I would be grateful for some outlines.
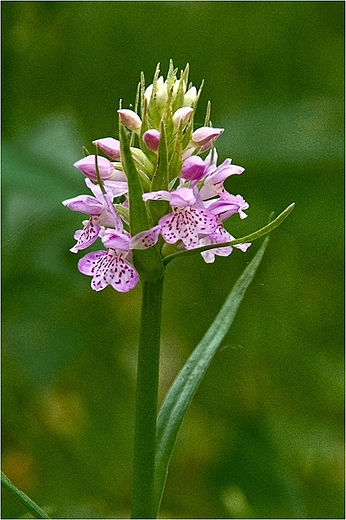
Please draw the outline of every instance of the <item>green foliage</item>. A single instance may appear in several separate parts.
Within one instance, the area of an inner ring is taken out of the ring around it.
[[[179,432],[188,409],[197,390],[212,360],[231,326],[247,288],[252,281],[263,256],[268,240],[267,238],[264,243],[252,261],[237,281],[223,306],[210,327],[181,370],[171,387],[160,409],[157,420],[156,484],[155,503],[157,512],[160,506],[168,471],[168,467],[177,438]]]
[[[131,232],[131,236],[135,236],[136,234],[149,229],[150,226],[146,210],[145,204],[142,198],[143,191],[138,173],[130,150],[129,141],[126,130],[123,124],[120,124],[120,135],[122,163],[128,180],[129,194],[129,205]],[[133,256],[135,265],[138,272],[143,279],[150,281],[155,281],[163,277],[163,266],[158,249],[154,246],[145,250],[138,250],[134,251]]]
[[[208,99],[212,100],[211,122],[226,131],[218,140],[220,159],[231,157],[247,171],[226,181],[230,193],[241,193],[250,205],[246,221],[232,220],[229,230],[236,237],[248,234],[294,200],[297,205],[287,221],[273,232],[264,260],[231,328],[198,390],[178,438],[162,503],[162,516],[173,518],[343,518],[344,372],[343,288],[344,110],[344,4],[340,2],[3,2],[3,131],[2,168],[3,198],[2,249],[3,333],[2,400],[3,472],[53,518],[116,518],[129,516],[135,376],[138,335],[140,288],[119,296],[109,288],[97,295],[90,290],[90,281],[75,269],[79,256],[68,252],[82,216],[63,207],[61,201],[84,192],[83,180],[72,165],[96,137],[117,136],[118,99],[122,99],[124,108],[133,103],[139,70],[144,70],[148,83],[158,60],[165,75],[172,57],[177,67],[190,63],[190,78],[196,86],[205,80],[195,121],[202,125]],[[198,255],[170,262],[166,269],[160,389],[161,402],[175,377],[215,317],[229,291],[258,247],[255,242],[245,255],[238,251],[207,266]],[[22,518],[24,510],[4,494],[2,518]]]

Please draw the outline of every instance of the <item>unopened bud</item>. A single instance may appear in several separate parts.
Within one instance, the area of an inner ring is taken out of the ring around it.
[[[165,81],[157,90],[156,96],[156,100],[157,104],[161,107],[164,107],[167,101],[168,98],[167,85]]]
[[[210,144],[212,139],[215,139],[224,132],[224,129],[207,127],[202,127],[193,132],[192,137],[192,143],[196,146],[202,146]]]
[[[185,160],[181,172],[179,176],[187,180],[193,181],[194,180],[200,180],[203,176],[206,169],[206,166],[204,162],[201,157],[194,155]]]
[[[148,148],[153,151],[155,152],[158,150],[160,141],[160,133],[158,130],[154,129],[150,129],[143,134],[143,140]]]
[[[184,95],[184,106],[192,106],[195,101],[197,97],[197,90],[195,86],[192,86]]]
[[[179,126],[181,120],[184,126],[188,121],[190,116],[193,111],[194,110],[190,107],[182,107],[175,111],[173,115],[173,123],[177,126]]]
[[[90,155],[78,161],[73,165],[77,168],[87,177],[94,181],[98,179],[96,171],[95,161],[96,155]],[[103,180],[109,179],[114,173],[114,168],[111,162],[106,158],[101,156],[97,156],[97,164],[100,177]]]
[[[127,128],[137,133],[139,133],[139,132],[141,128],[142,122],[139,116],[133,111],[129,109],[119,109],[118,112],[122,121]]]
[[[120,161],[120,141],[115,139],[111,137],[107,137],[107,138],[98,139],[91,142],[97,146],[112,159],[116,161]]]

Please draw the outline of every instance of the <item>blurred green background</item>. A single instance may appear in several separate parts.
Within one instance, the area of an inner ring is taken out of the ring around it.
[[[118,99],[128,108],[133,103],[141,69],[149,85],[158,61],[165,76],[170,57],[179,69],[190,63],[190,79],[197,87],[206,80],[195,121],[202,125],[207,101],[212,100],[212,123],[226,130],[217,143],[221,161],[228,156],[247,171],[226,181],[230,193],[241,193],[249,203],[248,219],[230,221],[229,230],[237,237],[265,225],[272,210],[277,214],[294,200],[296,209],[273,234],[263,262],[243,302],[237,318],[196,395],[176,445],[162,505],[162,518],[344,518],[344,354],[343,303],[344,99],[344,2],[2,2],[3,87],[2,91],[3,259],[2,471],[55,518],[120,518],[129,516],[136,359],[141,290],[140,285],[128,294],[119,294],[109,288],[97,294],[90,289],[90,279],[77,272],[77,256],[68,252],[83,216],[63,208],[61,201],[85,192],[83,178],[72,165],[96,137],[116,136]],[[178,259],[167,267],[165,284],[160,399],[214,318],[232,286],[260,245],[256,241],[245,255],[240,250],[207,266],[200,257]],[[26,511],[4,492],[2,518],[27,518]]]

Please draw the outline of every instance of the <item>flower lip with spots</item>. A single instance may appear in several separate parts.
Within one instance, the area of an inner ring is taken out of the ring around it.
[[[109,249],[106,251],[104,250],[91,252],[87,254],[78,261],[78,268],[81,273],[87,275],[92,276],[91,286],[93,290],[98,291],[103,290],[108,284],[116,290],[120,292],[127,292],[135,287],[139,279],[139,276],[136,270],[125,258],[127,252],[120,252],[113,249]]]

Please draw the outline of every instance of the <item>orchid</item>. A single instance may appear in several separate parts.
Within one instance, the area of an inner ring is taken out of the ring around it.
[[[152,83],[147,87],[142,73],[134,110],[119,107],[119,139],[107,137],[94,140],[95,152],[73,164],[86,176],[85,183],[92,195],[78,195],[62,203],[70,209],[88,215],[89,219],[83,221],[83,228],[76,231],[74,237],[77,242],[69,251],[77,253],[100,241],[103,248],[86,253],[78,262],[78,272],[92,277],[91,288],[98,292],[108,287],[122,293],[134,289],[141,279],[142,293],[142,309],[139,347],[134,452],[132,518],[157,518],[172,450],[187,409],[208,366],[230,325],[246,289],[253,277],[265,250],[266,241],[243,273],[205,337],[197,347],[171,387],[157,417],[157,406],[163,278],[166,265],[175,258],[199,253],[207,264],[214,262],[216,256],[228,257],[235,248],[245,253],[254,240],[270,232],[284,220],[293,208],[293,203],[274,220],[259,230],[237,239],[226,228],[226,221],[236,214],[241,219],[246,219],[249,205],[240,194],[234,195],[227,190],[224,182],[234,175],[241,175],[245,170],[227,158],[218,165],[218,153],[214,143],[224,133],[224,128],[214,128],[211,123],[209,103],[204,125],[196,129],[194,118],[203,85],[198,90],[188,82],[188,66],[181,72],[179,79],[171,61],[166,79],[161,76],[158,65]]]
[[[126,254],[112,249],[105,251],[103,250],[89,253],[79,260],[78,264],[78,268],[81,273],[92,276],[91,288],[98,291],[109,285],[120,292],[127,292],[137,284],[139,277],[137,272],[131,264],[125,260]]]
[[[89,220],[82,221],[84,226],[82,230],[77,230],[74,237],[78,242],[69,251],[76,253],[81,249],[85,249],[95,242],[100,232],[102,227],[111,226],[118,230],[122,225],[118,213],[116,213],[112,204],[114,197],[124,195],[128,190],[126,181],[105,181],[105,193],[102,193],[101,188],[93,183],[87,178],[85,182],[88,188],[93,192],[94,196],[86,195],[82,195],[63,201],[63,204],[72,210],[81,212],[90,215]]]

